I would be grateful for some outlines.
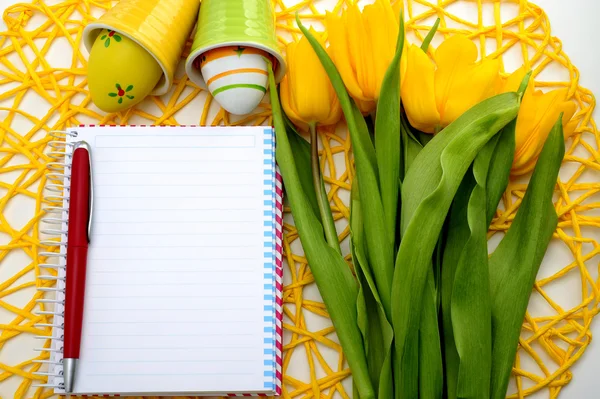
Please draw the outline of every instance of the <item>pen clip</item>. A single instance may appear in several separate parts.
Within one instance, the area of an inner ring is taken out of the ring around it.
[[[89,144],[85,141],[80,141],[75,143],[73,149],[73,153],[79,148],[83,148],[88,152],[89,166],[89,206],[88,225],[87,232],[88,244],[90,241],[92,224],[93,214],[94,192],[93,178],[92,167],[92,161],[91,148]]]

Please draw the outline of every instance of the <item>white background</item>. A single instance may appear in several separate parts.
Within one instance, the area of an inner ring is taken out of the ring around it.
[[[600,60],[597,29],[600,15],[600,2],[596,0],[538,0],[535,2],[546,11],[552,24],[552,34],[562,39],[565,51],[579,70],[581,75],[581,85],[589,89],[597,95],[600,91],[600,77],[597,66]],[[572,382],[562,391],[561,397],[583,399],[599,398],[600,378],[597,373],[600,368],[600,344],[596,342],[592,344],[579,362],[572,369],[574,377]],[[31,353],[33,341],[29,339],[18,341],[18,346],[6,347],[1,351],[0,363],[13,364],[22,359],[23,352]],[[0,398],[13,397],[18,381],[14,377],[0,384]],[[5,8],[14,3],[14,0],[0,0],[0,16]],[[594,336],[600,337],[600,320],[594,322],[592,329]],[[0,313],[0,325],[9,322],[9,313]],[[2,270],[10,269],[11,265],[5,260],[2,265]],[[17,217],[18,207],[12,207],[13,217]],[[4,22],[0,20],[0,31],[5,30]],[[2,272],[0,277],[12,275]],[[597,119],[600,114],[597,110],[594,115]]]
[[[597,71],[596,65],[600,59],[598,40],[597,26],[600,13],[600,3],[596,0],[538,0],[537,2],[547,13],[551,23],[553,36],[561,38],[564,49],[581,73],[581,85],[589,89],[598,96],[600,92],[600,76]],[[598,398],[600,394],[597,390],[600,386],[600,379],[598,373],[600,369],[600,342],[593,342],[578,363],[572,368],[573,374],[573,381],[561,392],[561,397],[579,399]],[[600,337],[600,320],[595,320],[592,326],[592,333],[596,338]],[[597,108],[593,115],[597,120],[600,114]]]

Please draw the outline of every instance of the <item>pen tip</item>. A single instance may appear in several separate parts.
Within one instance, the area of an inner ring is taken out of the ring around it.
[[[75,371],[76,367],[77,359],[69,358],[64,358],[63,361],[63,370],[65,390],[66,393],[69,394],[73,392],[74,382]]]

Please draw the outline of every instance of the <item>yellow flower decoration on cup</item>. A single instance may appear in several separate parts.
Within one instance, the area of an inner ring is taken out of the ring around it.
[[[306,38],[303,35],[299,42],[291,42],[286,48],[286,56],[288,71],[280,86],[282,105],[287,116],[298,126],[306,130],[311,125],[317,124],[322,125],[334,125],[341,119],[342,112],[339,102],[329,78],[316,54]],[[312,29],[311,32],[318,38],[323,46],[325,40]]]
[[[527,174],[533,170],[546,140],[552,128],[562,113],[562,118],[564,137],[567,138],[572,135],[577,125],[577,121],[571,120],[576,111],[577,107],[575,103],[567,99],[568,89],[564,88],[549,91],[545,93],[534,88],[534,82],[533,77],[530,81],[523,97],[517,120],[516,131],[516,150],[511,174],[515,176]],[[516,91],[527,72],[523,66],[511,74],[503,82],[501,92]]]
[[[408,118],[412,126],[426,133],[435,133],[448,125],[473,106],[486,99],[496,94],[499,81],[500,60],[486,58],[477,64],[478,50],[475,44],[464,35],[456,35],[446,40],[437,48],[433,62],[421,48],[413,44],[408,48],[406,56],[407,64],[401,90],[403,104]]]
[[[356,3],[350,6],[339,16],[328,12],[326,18],[332,59],[341,75],[347,89],[363,113],[374,111],[379,96],[384,76],[394,56],[399,26],[399,13],[402,2],[396,2],[393,7],[388,0],[376,0],[373,4],[365,6],[361,13]]]

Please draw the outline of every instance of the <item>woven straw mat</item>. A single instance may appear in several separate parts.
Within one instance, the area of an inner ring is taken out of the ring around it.
[[[47,132],[81,124],[198,124],[207,125],[270,124],[270,105],[264,102],[253,116],[234,118],[223,112],[207,93],[193,84],[180,71],[168,96],[148,99],[126,113],[105,115],[92,105],[86,85],[86,53],[80,40],[83,27],[115,3],[108,0],[37,0],[8,7],[3,16],[7,31],[0,33],[0,263],[0,392],[19,398],[48,398],[53,392],[31,386],[45,381],[32,373],[40,370],[40,365],[31,361],[44,357],[32,349],[43,346],[45,341],[33,340],[34,335],[49,336],[50,329],[35,328],[33,324],[51,321],[34,313],[43,309],[35,286],[48,286],[50,282],[41,279],[38,264],[46,260],[37,253],[57,249],[40,245],[40,224],[49,137]],[[590,322],[598,311],[598,242],[595,238],[600,221],[597,172],[600,168],[599,135],[591,115],[596,102],[591,92],[579,86],[579,72],[563,51],[560,39],[552,36],[549,20],[541,8],[527,1],[406,0],[407,38],[419,44],[437,16],[442,20],[434,46],[450,34],[461,33],[471,36],[486,56],[503,57],[506,74],[524,63],[533,69],[538,89],[568,87],[570,98],[578,104],[576,134],[567,140],[566,157],[556,189],[556,208],[560,220],[547,258],[567,259],[560,263],[544,262],[524,323],[509,394],[516,399],[540,392],[540,397],[555,398],[572,377],[569,368],[579,359],[591,341]],[[351,394],[350,373],[303,253],[289,212],[285,219],[284,360],[284,398],[349,398]],[[351,145],[343,125],[335,129],[319,131],[322,142],[321,161],[341,242],[346,243],[349,232],[347,227],[349,191],[353,177]],[[337,12],[351,0],[276,0],[278,35],[282,44],[300,38],[293,19],[297,10],[304,21],[321,27],[326,10]],[[526,181],[515,181],[510,184],[490,231],[490,238],[497,241],[510,224],[524,194]],[[558,293],[570,292],[571,302],[560,301]]]

